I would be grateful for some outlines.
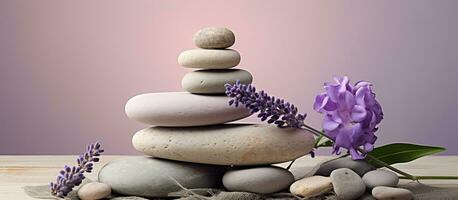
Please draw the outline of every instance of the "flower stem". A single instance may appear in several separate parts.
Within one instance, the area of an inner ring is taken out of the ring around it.
[[[368,158],[378,164],[387,168],[404,176],[405,178],[413,180],[418,180],[418,177],[412,175],[396,168],[374,157],[368,154],[367,153],[367,158]],[[313,134],[317,136],[322,136],[327,138],[333,141],[333,139],[327,135],[320,131],[312,127],[305,124],[302,126],[307,130],[309,130]],[[358,147],[358,152],[359,150],[362,154],[365,151],[359,148]]]

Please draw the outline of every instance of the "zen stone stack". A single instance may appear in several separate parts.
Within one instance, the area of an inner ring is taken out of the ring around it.
[[[289,187],[295,179],[288,170],[267,165],[293,160],[309,153],[314,145],[314,138],[310,133],[300,129],[281,129],[271,125],[255,124],[227,123],[251,116],[249,110],[242,106],[238,107],[228,106],[229,98],[225,96],[225,83],[233,84],[238,80],[244,84],[251,84],[253,77],[248,71],[241,69],[232,69],[240,63],[240,53],[229,48],[235,43],[235,36],[228,28],[203,28],[195,34],[193,41],[198,48],[184,51],[178,57],[178,63],[186,68],[198,68],[182,77],[182,86],[185,92],[145,93],[133,97],[126,103],[125,112],[129,118],[147,124],[149,127],[139,131],[133,136],[132,143],[135,149],[149,157],[129,158],[108,163],[99,173],[99,181],[109,184],[115,193],[147,197],[165,197],[181,189],[177,183],[188,189],[199,188],[221,188],[222,184],[229,190],[263,193],[273,193]],[[228,166],[237,166],[228,170]]]

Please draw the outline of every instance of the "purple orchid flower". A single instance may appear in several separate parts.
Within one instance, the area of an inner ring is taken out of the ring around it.
[[[377,138],[374,133],[378,130],[377,126],[383,118],[383,114],[381,106],[375,98],[375,95],[371,88],[372,84],[368,82],[362,81],[357,82],[354,86],[350,85],[349,77],[338,77],[334,78],[336,83],[324,83],[325,92],[317,95],[313,106],[315,111],[325,114],[322,125],[326,134],[334,140],[333,153],[340,154],[340,148],[344,148],[348,150],[353,159],[363,159],[367,153],[373,150],[375,142]],[[364,153],[360,153],[356,150],[360,147],[364,148]]]

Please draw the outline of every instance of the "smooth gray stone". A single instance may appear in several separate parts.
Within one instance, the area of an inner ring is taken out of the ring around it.
[[[372,191],[372,195],[378,200],[409,200],[413,199],[413,193],[410,191],[406,189],[401,188],[397,188],[382,186],[376,186]]]
[[[362,177],[363,175],[369,171],[375,170],[376,168],[365,161],[363,160],[356,160],[358,161],[352,160],[348,155],[347,157],[339,158],[328,161],[322,164],[315,174],[315,175],[328,176],[330,175],[333,170],[341,168],[348,168],[352,170]]]
[[[370,171],[365,174],[362,178],[368,188],[371,189],[377,186],[383,186],[394,187],[398,185],[399,179],[398,175],[390,171],[382,169],[378,169],[376,170]]]
[[[179,55],[178,59],[178,63],[184,67],[192,68],[213,69],[226,69],[234,67],[239,64],[241,59],[240,55],[237,51],[230,49],[193,49],[184,51]]]
[[[193,36],[193,41],[195,45],[201,48],[208,49],[222,49],[227,48],[233,45],[235,41],[235,37],[234,33],[230,30],[226,28],[220,27],[208,27],[202,29],[195,33],[194,38]]]
[[[342,200],[352,200],[356,199],[364,194],[366,187],[363,181],[360,176],[350,169],[346,168],[340,168],[342,169],[337,169],[332,172],[331,173],[330,177],[331,177],[332,184],[334,188],[334,191],[339,199]]]
[[[253,78],[251,74],[247,71],[242,69],[222,69],[220,70],[199,70],[187,73],[182,80],[182,88],[187,91],[191,93],[198,94],[225,94],[225,84],[235,84],[238,79],[242,84],[248,84],[252,83]]]
[[[251,115],[248,109],[243,106],[236,107],[228,105],[229,98],[224,95],[199,95],[186,92],[165,92],[163,93],[149,93],[137,95],[128,100],[125,106],[125,111],[128,117],[137,121],[151,125],[173,127],[178,127],[199,126],[219,124],[245,118]]]
[[[283,168],[270,166],[264,167],[259,167],[240,169],[236,169],[227,171],[223,177],[223,184],[226,189],[230,191],[238,191],[258,193],[263,194],[267,194],[271,193],[278,192],[287,188],[294,182],[294,177],[291,172]]]
[[[302,129],[286,128],[279,128],[273,125],[261,124],[243,124],[232,123],[211,126],[189,127],[150,127],[139,131],[132,137],[132,143],[135,149],[146,155],[167,159],[198,163],[202,163],[218,165],[257,165],[279,163],[293,160],[307,154],[313,149],[315,140],[312,134],[306,130]]]
[[[113,192],[125,195],[145,197],[167,197],[170,193],[183,190],[178,185],[178,183],[184,187],[189,189],[200,188],[214,188],[221,185],[221,178],[224,171],[222,167],[182,162],[172,161],[147,157],[128,157],[109,162],[99,171],[98,180],[111,186]]]

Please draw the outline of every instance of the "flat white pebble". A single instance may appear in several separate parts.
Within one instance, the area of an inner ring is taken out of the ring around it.
[[[313,197],[330,192],[333,188],[331,180],[329,177],[319,176],[313,176],[311,177],[307,177],[299,180],[293,183],[290,187],[290,191],[291,193],[305,198],[305,199]]]
[[[179,55],[178,60],[179,64],[185,67],[193,68],[214,69],[226,69],[234,67],[239,64],[241,59],[240,55],[237,51],[230,49],[193,49],[184,51]]]
[[[378,186],[372,189],[372,196],[379,200],[409,200],[413,199],[413,193],[409,190],[401,188],[397,188],[382,186]]]
[[[108,197],[111,193],[111,189],[110,185],[104,183],[96,182],[91,182],[84,185],[80,188],[79,189],[77,193],[79,198],[83,200],[93,200],[102,199]]]

